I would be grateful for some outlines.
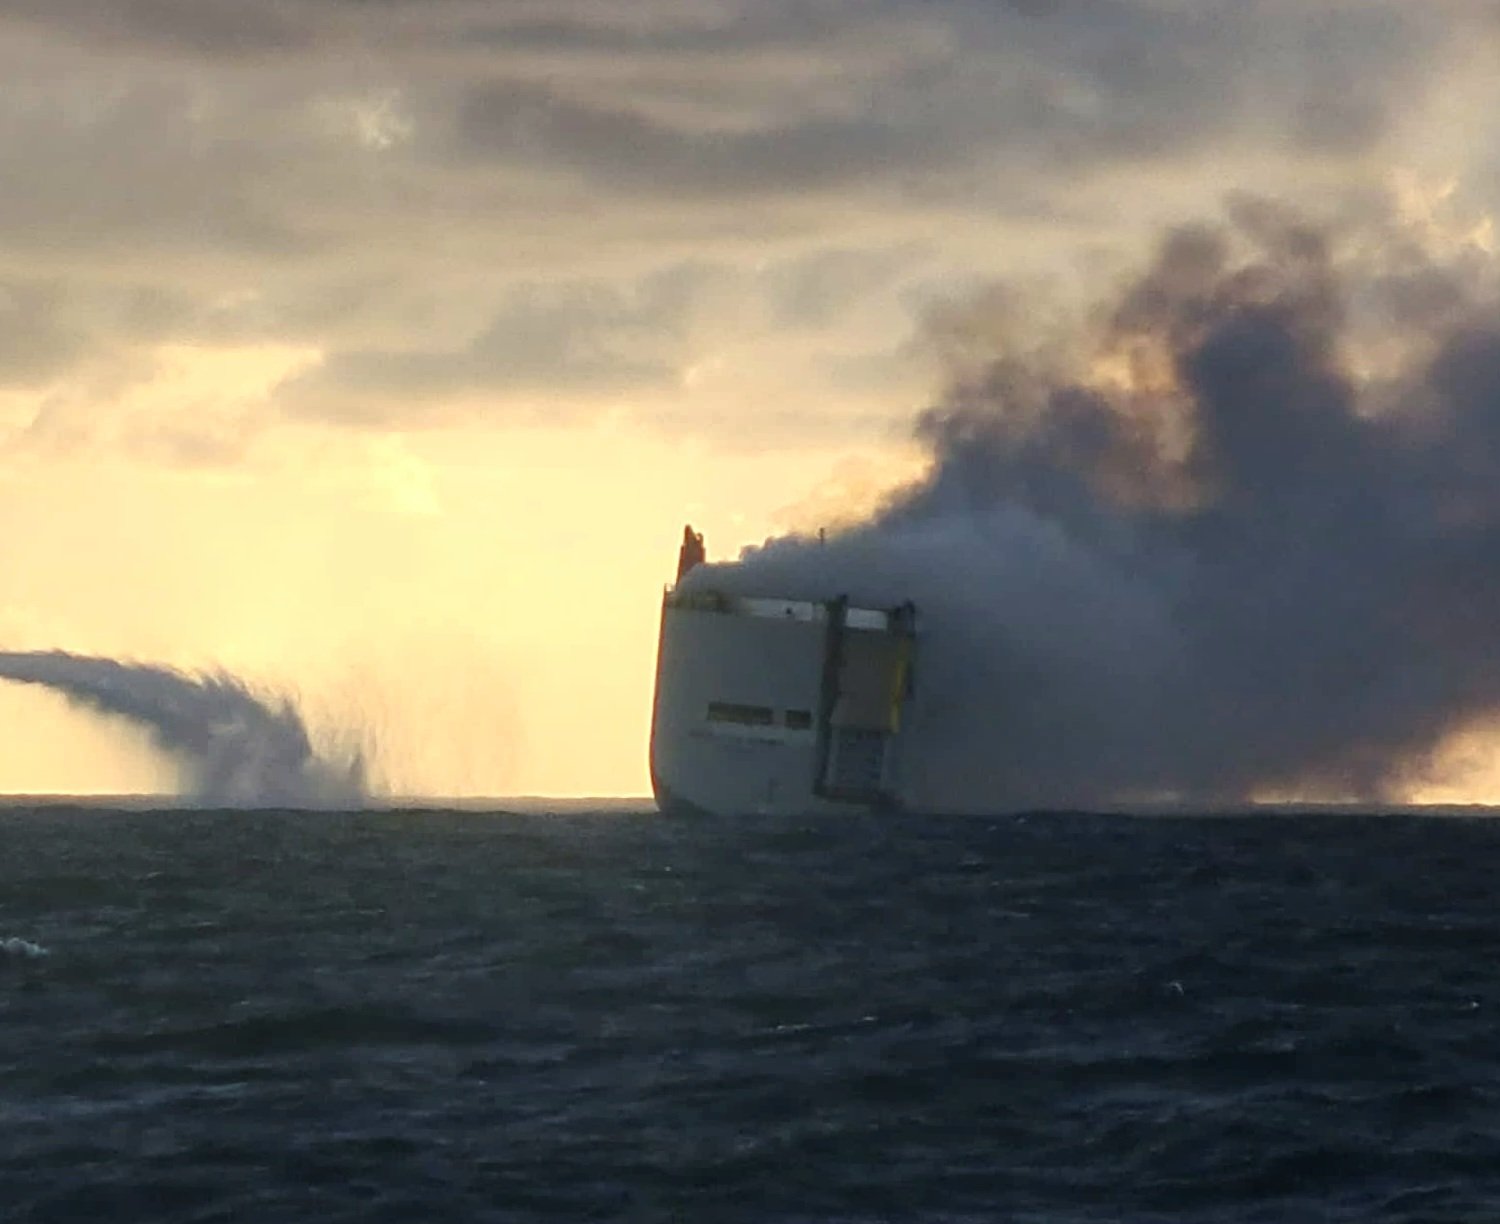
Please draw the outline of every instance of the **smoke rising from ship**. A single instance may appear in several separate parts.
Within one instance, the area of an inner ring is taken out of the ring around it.
[[[922,629],[909,785],[914,803],[971,808],[1164,800],[1233,801],[1270,793],[1323,797],[1398,797],[1419,782],[1450,733],[1500,712],[1500,314],[1483,243],[1433,245],[1386,218],[1320,228],[1267,201],[1239,200],[1223,222],[1170,232],[1145,270],[1065,331],[1030,324],[1026,301],[996,291],[942,321],[952,378],[916,427],[934,460],[926,478],[896,495],[874,519],[826,540],[775,539],[730,565],[700,567],[687,581],[736,591],[919,604]]]
[[[353,806],[364,798],[363,762],[356,753],[343,763],[316,752],[302,716],[289,701],[270,701],[257,696],[241,680],[225,673],[194,675],[166,667],[53,651],[0,652],[0,678],[47,687],[90,710],[127,719],[148,730],[156,744],[183,769],[191,799],[210,804],[303,808]]]

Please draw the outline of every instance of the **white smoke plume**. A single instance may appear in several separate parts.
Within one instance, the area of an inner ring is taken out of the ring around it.
[[[191,799],[211,805],[298,808],[350,807],[359,805],[365,797],[364,762],[357,752],[340,762],[316,752],[302,717],[290,702],[261,699],[240,680],[225,673],[194,675],[166,667],[53,651],[0,652],[0,678],[49,688],[88,709],[129,720],[148,730],[156,744],[184,770]]]
[[[896,496],[873,520],[827,540],[778,539],[728,565],[699,567],[686,581],[746,593],[850,598],[877,607],[913,599],[920,615],[916,716],[908,736],[913,802],[948,809],[1170,801],[1234,802],[1269,794],[1327,798],[1400,798],[1419,782],[1450,735],[1500,712],[1500,302],[1485,245],[1424,246],[1388,219],[1335,228],[1312,225],[1264,201],[1239,201],[1226,224],[1187,227],[1167,235],[1152,263],[1063,335],[1027,336],[1005,319],[971,320],[947,388],[916,426],[934,459],[929,476]]]

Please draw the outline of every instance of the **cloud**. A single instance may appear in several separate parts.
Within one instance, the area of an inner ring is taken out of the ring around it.
[[[307,45],[316,8],[274,2],[247,6],[214,0],[84,0],[5,0],[0,15],[11,20],[35,24],[113,46],[134,43],[197,54],[247,56],[287,50]]]
[[[461,346],[449,349],[408,348],[341,352],[285,390],[285,399],[294,408],[336,416],[345,411],[381,413],[393,402],[408,409],[462,397],[516,393],[542,398],[613,393],[673,385],[680,377],[681,349],[694,298],[715,275],[707,268],[686,267],[653,276],[627,289],[599,281],[525,285],[511,291],[479,332]]]
[[[1084,243],[1125,242],[1168,189],[1219,193],[1227,174],[1275,189],[1329,163],[1366,188],[1385,174],[1392,144],[1414,124],[1474,23],[1452,4],[1128,1],[1105,4],[886,0],[880,3],[645,3],[289,0],[251,6],[220,0],[0,2],[0,158],[9,169],[0,202],[0,284],[51,286],[28,320],[33,340],[0,357],[15,378],[66,377],[112,355],[148,360],[152,346],[277,344],[321,351],[324,363],[263,407],[265,423],[310,413],[347,423],[426,423],[482,414],[497,423],[539,397],[611,405],[637,392],[668,392],[687,371],[737,370],[748,389],[698,413],[665,403],[660,421],[741,437],[758,427],[828,429],[805,405],[876,392],[902,377],[901,331],[932,288],[1018,258],[1062,260]],[[711,264],[746,297],[736,309],[720,287],[653,302],[682,267]],[[777,366],[806,378],[793,406],[754,393]]]
[[[87,336],[67,318],[58,285],[35,281],[0,281],[0,386],[41,382],[62,372],[88,348]]]
[[[912,182],[956,175],[954,190],[969,183],[965,170],[978,162],[988,173],[1025,172],[1055,183],[1103,166],[1183,160],[1224,141],[1252,146],[1268,142],[1293,155],[1357,154],[1374,148],[1446,45],[1446,27],[1394,5],[1204,4],[1184,6],[1143,3],[1014,6],[951,4],[817,7],[823,19],[810,30],[773,5],[780,18],[725,24],[690,39],[618,40],[617,54],[648,52],[632,76],[590,75],[588,59],[541,81],[511,75],[472,87],[459,114],[460,147],[491,157],[535,161],[626,191],[770,194],[829,190],[906,191]],[[908,54],[840,59],[842,40],[899,36],[898,20],[913,37]],[[825,54],[818,80],[779,79],[767,57],[768,44],[793,63]],[[746,60],[760,68],[764,83],[754,106],[735,105]],[[597,46],[598,31],[570,48],[576,56]]]

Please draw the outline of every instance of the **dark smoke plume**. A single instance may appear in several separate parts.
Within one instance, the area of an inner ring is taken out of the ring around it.
[[[690,580],[738,590],[853,598],[882,605],[913,598],[923,619],[911,785],[916,801],[955,809],[1180,800],[1230,802],[1265,794],[1390,799],[1417,781],[1449,734],[1500,710],[1500,319],[1480,248],[1456,245],[1442,258],[1391,221],[1320,229],[1266,202],[1239,201],[1225,223],[1169,233],[1150,267],[1068,337],[1029,337],[1006,325],[976,357],[977,319],[948,391],[917,425],[935,460],[929,475],[871,521],[819,545],[800,537],[771,541],[729,566],[706,567]]]
[[[190,675],[170,668],[53,651],[0,652],[0,679],[44,686],[89,709],[127,719],[147,729],[158,746],[183,768],[193,800],[213,804],[302,808],[354,806],[364,799],[363,764],[358,756],[339,764],[316,753],[301,716],[289,702],[268,702],[255,695],[243,682],[228,674]]]

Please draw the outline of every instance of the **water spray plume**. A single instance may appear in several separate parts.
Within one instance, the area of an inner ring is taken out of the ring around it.
[[[302,717],[290,702],[265,700],[228,673],[195,675],[160,666],[52,651],[0,652],[0,678],[47,687],[88,709],[129,720],[148,730],[157,745],[184,769],[191,797],[198,802],[238,806],[335,807],[358,805],[365,796],[363,761],[357,753],[340,763],[316,752]]]
[[[951,809],[1176,800],[1232,802],[1272,792],[1322,798],[1398,798],[1423,781],[1434,755],[1454,732],[1500,711],[1500,310],[1483,251],[1428,252],[1389,219],[1322,229],[1264,201],[1238,201],[1226,223],[1174,230],[1145,271],[1081,321],[1068,343],[1035,343],[1001,328],[985,360],[969,355],[916,427],[933,467],[870,521],[827,540],[775,539],[731,565],[699,567],[686,581],[733,591],[821,598],[846,593],[863,605],[917,600],[924,630],[911,747],[913,802]]]

